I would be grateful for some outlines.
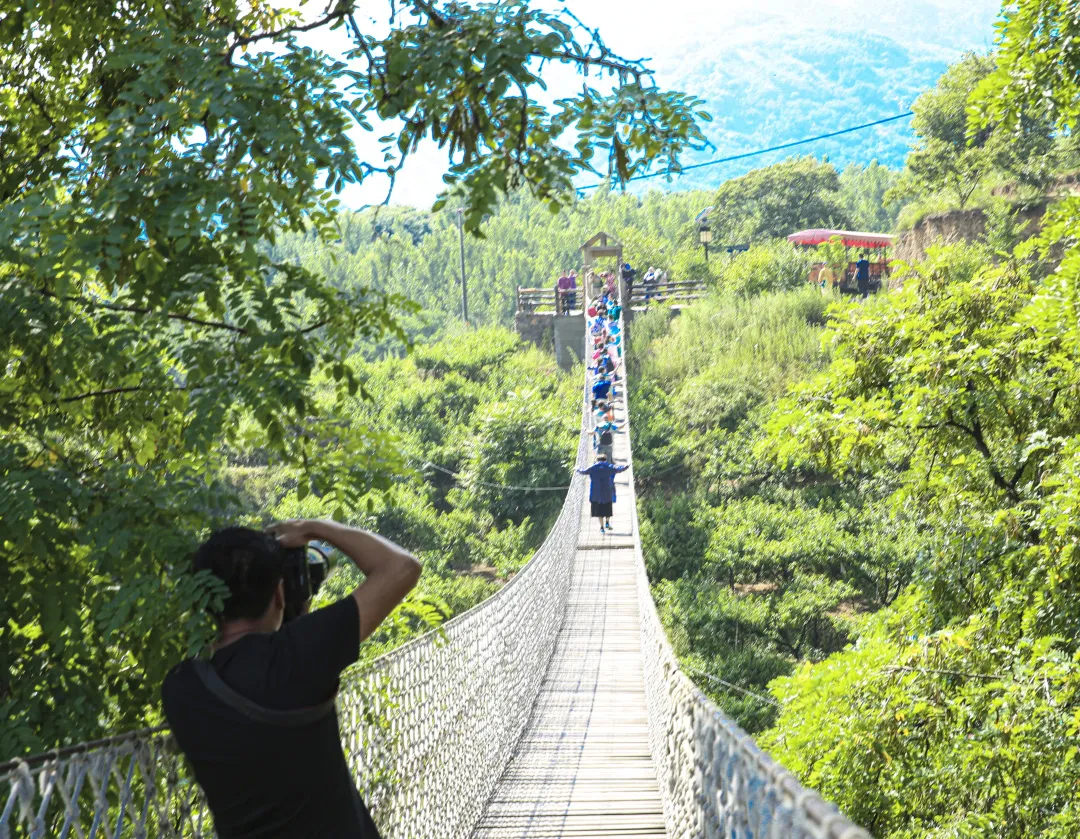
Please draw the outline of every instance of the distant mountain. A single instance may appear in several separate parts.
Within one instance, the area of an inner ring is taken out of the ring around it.
[[[1000,0],[758,0],[746,4],[729,0],[673,0],[659,5],[653,0],[536,0],[538,5],[568,5],[591,26],[599,27],[606,41],[624,57],[648,57],[660,86],[699,95],[715,118],[706,130],[717,149],[686,157],[686,164],[752,151],[902,113],[965,50],[987,51],[992,45]],[[660,178],[640,182],[633,191],[711,188],[728,179],[794,155],[826,155],[841,168],[849,162],[867,163],[874,159],[893,167],[901,166],[913,137],[908,119],[827,141],[702,170],[669,183]],[[399,177],[393,200],[427,209],[441,188],[446,156],[426,142]],[[353,207],[384,200],[387,184],[376,176],[365,186],[350,187],[342,198]],[[579,76],[550,67],[544,80],[552,84],[550,96],[573,94],[580,84]],[[372,135],[356,132],[363,153],[375,155],[377,146]],[[596,182],[593,176],[582,176],[580,185]]]
[[[711,37],[683,47],[677,58],[667,57],[654,63],[662,86],[683,90],[704,98],[714,119],[706,131],[716,150],[688,156],[687,164],[734,155],[804,138],[903,113],[921,92],[934,84],[948,64],[968,49],[986,50],[992,40],[990,4],[965,11],[959,18],[943,10],[941,3],[903,4],[905,19],[920,21],[915,34],[899,30],[895,36],[853,28],[804,27],[772,21],[735,27],[728,36]],[[825,155],[840,168],[851,162],[866,163],[874,159],[893,167],[901,167],[913,137],[909,120],[899,120],[882,126],[685,175],[667,187],[661,178],[650,183],[674,189],[706,188],[795,154]]]

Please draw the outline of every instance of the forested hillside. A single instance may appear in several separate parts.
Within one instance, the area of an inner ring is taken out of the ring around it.
[[[48,77],[0,77],[0,365],[0,591],[0,759],[161,721],[157,687],[170,664],[205,647],[213,632],[204,610],[223,588],[188,571],[191,549],[217,525],[325,515],[377,529],[418,554],[426,568],[418,589],[379,631],[366,655],[374,655],[486,598],[516,572],[545,534],[562,496],[501,488],[567,484],[580,419],[581,377],[510,333],[515,286],[551,285],[597,230],[617,236],[633,264],[709,281],[709,294],[687,310],[642,312],[629,331],[632,415],[643,546],[657,604],[679,658],[697,683],[786,766],[882,839],[1072,839],[1080,834],[1080,411],[1080,199],[1061,186],[1080,165],[1080,24],[1068,0],[1025,0],[1005,7],[1009,22],[994,53],[964,55],[934,85],[886,72],[913,59],[874,37],[793,43],[789,54],[835,53],[827,88],[845,112],[869,95],[913,95],[915,143],[902,168],[889,138],[868,134],[864,157],[841,168],[816,156],[793,157],[695,192],[572,196],[595,147],[612,152],[616,182],[651,164],[668,167],[702,144],[698,99],[641,84],[642,65],[628,65],[616,91],[586,89],[559,114],[506,92],[537,84],[527,59],[506,70],[430,59],[428,88],[416,93],[402,61],[359,82],[339,65],[275,34],[289,20],[267,4],[183,4],[184,15],[139,2],[79,8],[87,24],[75,31],[47,5],[0,19],[2,66],[48,66]],[[367,110],[411,118],[398,148],[429,132],[468,152],[448,176],[465,219],[471,324],[460,325],[456,215],[392,208],[343,213],[324,187],[361,181],[369,170],[346,137]],[[987,223],[981,239],[932,249],[920,263],[898,266],[880,295],[841,299],[805,282],[812,261],[847,264],[841,245],[798,250],[782,238],[802,226],[902,229],[934,210],[980,207]],[[526,8],[521,53],[588,66],[584,50],[560,19]],[[465,55],[503,47],[502,3],[469,10],[474,28],[451,45]],[[805,100],[815,83],[788,65],[777,81],[758,71],[770,59],[767,40],[746,65],[759,101],[790,85]],[[410,4],[427,23],[405,35],[418,54],[442,56],[446,32],[421,4]],[[743,109],[741,77],[714,83],[721,133]],[[780,106],[747,123],[763,137],[801,124]],[[706,261],[694,219],[708,205],[714,252]],[[322,597],[345,593],[358,577],[340,567]],[[368,86],[355,103],[340,95],[344,81]],[[459,121],[458,102],[473,102],[478,123]],[[276,50],[244,52],[256,31]],[[372,41],[364,49],[393,53],[399,42]],[[555,142],[567,130],[583,141],[572,150]]]
[[[369,364],[353,359],[365,395],[355,397],[348,412],[351,432],[389,438],[402,465],[389,490],[374,490],[343,515],[352,523],[372,529],[412,551],[425,565],[420,584],[400,610],[373,637],[364,654],[372,657],[420,631],[425,631],[490,595],[525,563],[542,540],[561,507],[563,493],[498,491],[496,486],[567,486],[577,449],[581,399],[580,375],[559,372],[552,356],[522,345],[515,334],[496,327],[471,331],[459,330],[436,343],[417,345],[408,358],[389,358]],[[341,517],[344,513],[326,498],[305,492],[296,470],[267,463],[266,453],[248,449],[232,452],[221,477],[240,492],[240,513],[256,520]],[[361,578],[352,564],[342,563],[334,570],[320,599],[325,603],[352,590]]]
[[[988,218],[981,240],[935,248],[917,265],[898,265],[887,292],[862,300],[830,300],[814,290],[798,290],[783,243],[757,246],[753,285],[734,281],[739,258],[718,275],[711,299],[676,318],[657,311],[635,323],[633,412],[644,546],[655,595],[677,651],[693,678],[787,767],[877,836],[928,839],[960,837],[1073,837],[1079,833],[1080,625],[1076,609],[1080,423],[1075,410],[1079,199],[1052,195],[1055,178],[1077,167],[1073,144],[1080,60],[1073,42],[1033,23],[1042,14],[1076,37],[1070,3],[1021,3],[1002,48],[990,57],[966,56],[916,103],[917,144],[884,200],[902,203],[909,219],[934,207],[981,206]],[[1029,203],[1052,204],[1040,226],[1020,219]],[[1039,56],[1051,56],[1060,72],[1047,78]],[[1034,78],[1054,92],[1044,99]]]
[[[986,50],[993,44],[992,25],[1000,6],[992,0],[970,0],[962,3],[921,0],[868,6],[864,3],[835,0],[803,8],[766,0],[743,6],[726,6],[714,16],[701,14],[701,35],[679,53],[659,64],[664,76],[684,89],[698,91],[714,118],[706,131],[721,157],[827,132],[903,112],[966,49]],[[876,159],[893,168],[901,168],[914,133],[909,119],[859,133],[817,143],[809,151],[818,156],[827,155],[839,168]],[[725,180],[782,160],[789,152],[783,152],[693,172],[679,179],[679,188],[716,187]]]
[[[716,147],[715,156],[724,157],[834,131],[903,113],[924,89],[931,86],[947,65],[941,51],[914,44],[904,36],[858,33],[818,27],[764,26],[754,27],[752,37],[725,38],[696,46],[672,63],[668,72],[687,89],[699,91],[714,119],[706,132]],[[827,157],[839,167],[876,160],[895,169],[902,165],[914,132],[909,118],[855,134],[815,143],[811,153]],[[731,178],[784,159],[790,152],[775,152],[759,158],[733,162],[692,172],[677,179],[679,189],[716,187]]]
[[[826,162],[802,156],[728,182],[716,191],[666,193],[654,190],[643,196],[605,192],[576,200],[556,216],[539,202],[519,193],[508,198],[481,224],[482,238],[465,236],[465,254],[471,323],[512,325],[516,287],[552,286],[561,272],[580,265],[579,247],[594,233],[604,230],[623,242],[626,257],[643,271],[651,264],[668,270],[672,278],[716,279],[733,264],[725,252],[717,252],[722,244],[766,243],[802,228],[821,225],[851,226],[875,230],[891,229],[901,205],[883,200],[887,191],[895,185],[898,173],[872,161],[840,170]],[[283,234],[273,248],[273,258],[324,274],[339,287],[355,291],[365,287],[418,302],[420,311],[401,317],[410,335],[435,337],[460,320],[459,234],[452,212],[430,213],[402,207],[384,207],[360,212],[342,212],[337,219],[339,239],[328,245],[313,234]],[[712,261],[706,261],[694,219],[705,207],[716,206],[711,223],[715,234]],[[754,260],[752,256],[740,268],[745,273]],[[382,349],[401,348],[391,340]]]

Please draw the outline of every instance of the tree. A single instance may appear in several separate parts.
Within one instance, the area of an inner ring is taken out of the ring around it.
[[[873,161],[864,166],[854,163],[848,165],[840,174],[840,199],[856,229],[864,231],[878,232],[891,231],[895,224],[901,206],[895,201],[886,201],[886,195],[897,183],[899,172]]]
[[[949,67],[939,80],[935,88],[920,95],[912,106],[915,116],[912,123],[918,139],[907,160],[908,182],[898,194],[910,194],[920,189],[928,192],[944,190],[950,193],[962,209],[992,167],[997,150],[990,142],[994,132],[988,127],[969,138],[967,130],[967,99],[982,80],[992,72],[995,60],[990,56],[968,53],[959,61]]]
[[[1010,131],[1001,130],[994,121],[985,120],[977,124],[969,122],[969,109],[973,96],[995,72],[996,56],[970,53],[949,67],[933,89],[922,94],[911,107],[915,114],[913,123],[918,139],[907,160],[906,179],[885,197],[890,201],[922,192],[946,191],[962,209],[977,190],[995,171],[1035,187],[1044,186],[1051,172],[1052,137],[1049,124],[1044,118],[1034,118],[1029,107],[1018,114]]]
[[[808,156],[788,160],[725,182],[717,191],[713,203],[717,206],[709,223],[720,239],[744,242],[765,238],[781,237],[806,227],[845,227],[850,220],[839,199],[840,181],[835,168],[829,163]]]
[[[542,13],[523,0],[477,6],[416,0],[388,4],[391,26],[362,30],[352,0],[335,0],[313,21],[264,0],[179,0],[169,4],[135,2],[54,2],[7,10],[0,19],[0,389],[1,583],[6,596],[0,623],[0,712],[13,721],[0,738],[3,753],[37,749],[154,719],[158,683],[168,663],[200,643],[193,612],[215,594],[183,574],[186,553],[208,526],[235,511],[217,476],[224,447],[242,442],[300,470],[298,494],[322,493],[333,510],[348,511],[372,488],[386,487],[403,462],[386,437],[349,421],[346,405],[361,383],[345,358],[358,339],[404,336],[396,316],[411,309],[405,299],[363,286],[335,286],[318,270],[274,258],[272,246],[283,230],[336,240],[334,191],[380,170],[396,174],[423,136],[432,136],[452,157],[449,182],[471,232],[505,192],[521,187],[555,210],[569,202],[573,175],[602,166],[616,183],[656,162],[674,166],[685,147],[702,143],[697,99],[656,89],[644,64],[619,58],[568,14]],[[546,108],[533,97],[548,63],[568,65],[586,76],[581,91]],[[379,165],[360,159],[348,132],[371,127],[372,116],[402,121]],[[351,46],[340,58],[301,45],[298,36],[321,27],[348,32]],[[611,78],[603,91],[590,82],[596,72]]]
[[[1036,116],[1047,119],[1060,130],[1075,131],[1080,113],[1080,23],[1072,0],[1026,0],[1004,6],[997,28],[999,35],[996,69],[981,81],[972,102],[973,131],[981,130],[993,122],[1000,122],[1010,131],[1017,131],[1026,119]]]
[[[722,263],[715,270],[718,277],[717,286],[745,298],[769,292],[796,289],[806,285],[813,256],[813,252],[782,240],[761,242],[751,245],[747,252],[733,255],[729,262]]]
[[[781,462],[848,472],[894,475],[900,480],[894,503],[933,530],[932,549],[919,560],[909,594],[865,629],[856,648],[775,684],[785,708],[767,742],[773,753],[879,835],[933,835],[1070,836],[1080,823],[1074,804],[1080,774],[1069,758],[1080,672],[1080,611],[1076,602],[1077,467],[1080,412],[1063,396],[1077,388],[1075,335],[1033,275],[1031,263],[1013,258],[995,267],[983,245],[936,249],[904,278],[903,288],[875,305],[837,311],[830,336],[834,354],[829,370],[795,390],[771,418],[771,449]]]
[[[1080,509],[1080,417],[1070,396],[1077,391],[1080,202],[1071,197],[1050,208],[1038,239],[1019,245],[995,267],[985,248],[959,247],[934,252],[909,274],[900,293],[836,319],[832,343],[837,354],[829,371],[797,391],[773,420],[774,445],[782,458],[810,459],[844,471],[855,463],[898,471],[904,483],[898,498],[936,528],[940,547],[921,561],[912,591],[865,629],[856,647],[772,685],[784,708],[764,744],[775,756],[880,836],[1071,837],[1080,830],[1075,742],[1080,682],[1076,555]],[[1004,8],[997,68],[975,89],[965,130],[976,140],[993,126],[1020,149],[1033,122],[1071,132],[1080,113],[1076,5],[1062,0],[1027,0]]]

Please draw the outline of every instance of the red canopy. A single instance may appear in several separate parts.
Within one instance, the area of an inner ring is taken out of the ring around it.
[[[894,236],[884,234],[823,229],[808,229],[790,235],[786,238],[794,244],[805,245],[817,245],[827,242],[834,236],[839,236],[845,246],[857,248],[867,248],[874,249],[892,246]]]

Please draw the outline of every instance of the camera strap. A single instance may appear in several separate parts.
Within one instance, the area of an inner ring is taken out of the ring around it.
[[[282,710],[270,709],[260,705],[245,697],[226,684],[208,660],[196,659],[192,663],[196,673],[207,689],[218,699],[250,720],[266,725],[275,726],[296,727],[310,724],[335,711],[335,698],[332,697],[317,705],[298,709]]]

